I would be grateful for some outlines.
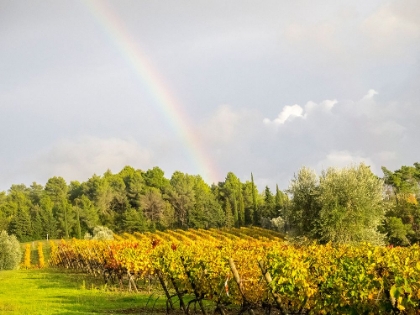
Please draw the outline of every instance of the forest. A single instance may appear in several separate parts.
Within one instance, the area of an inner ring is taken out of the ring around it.
[[[72,181],[68,184],[63,177],[52,177],[43,185],[34,182],[29,187],[23,184],[13,184],[7,192],[0,192],[0,229],[16,236],[20,242],[49,238],[89,238],[96,226],[105,226],[117,233],[127,233],[172,229],[237,227],[248,226],[260,226],[276,230],[292,237],[302,236],[325,243],[331,241],[341,243],[367,241],[376,244],[388,244],[404,246],[420,242],[420,211],[419,202],[420,164],[415,162],[413,166],[403,166],[393,172],[382,166],[383,177],[379,178],[364,164],[341,168],[329,168],[318,175],[311,169],[303,167],[294,176],[287,190],[283,191],[276,186],[274,192],[267,186],[260,192],[255,185],[252,172],[248,181],[243,182],[232,172],[228,173],[224,181],[210,186],[198,175],[190,175],[177,171],[168,179],[158,166],[143,172],[128,165],[115,175],[109,170],[101,176],[95,174],[84,182]]]

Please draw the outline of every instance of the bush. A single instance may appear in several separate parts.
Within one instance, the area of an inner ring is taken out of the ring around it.
[[[96,226],[93,231],[93,235],[92,239],[97,240],[113,240],[114,238],[112,230],[111,231],[108,227],[102,226]]]
[[[22,255],[20,244],[17,239],[14,235],[8,235],[6,231],[0,231],[0,270],[10,270],[18,268],[21,261]]]

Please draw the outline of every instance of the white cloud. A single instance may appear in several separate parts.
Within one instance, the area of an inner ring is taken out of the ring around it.
[[[85,180],[90,177],[93,173],[102,174],[108,169],[114,172],[118,172],[126,165],[145,169],[151,166],[152,153],[147,149],[142,148],[136,141],[116,138],[107,138],[86,137],[76,140],[64,140],[57,143],[48,149],[31,159],[25,160],[25,167],[27,172],[31,173],[35,172],[34,177],[38,180],[45,181],[52,176],[61,176],[68,180]]]
[[[373,99],[374,96],[378,94],[378,92],[373,89],[370,89],[367,94],[363,97],[363,100],[366,100]]]
[[[308,113],[314,110],[320,110],[325,112],[329,112],[334,106],[336,103],[337,105],[337,100],[335,99],[333,100],[325,100],[321,102],[318,104],[312,101],[307,102],[305,106],[305,112],[306,110],[305,117],[306,117]]]
[[[291,120],[296,117],[300,117],[303,118],[303,108],[297,104],[290,106],[291,105],[286,105],[280,113],[277,118],[276,118],[272,121],[271,121],[267,118],[266,118],[262,121],[266,124],[270,124],[272,123],[278,125],[283,124],[289,119]]]
[[[324,100],[318,104],[312,101],[308,101],[304,107],[304,110],[300,105],[296,104],[291,106],[289,105],[284,106],[278,117],[273,120],[266,118],[263,121],[264,124],[268,125],[272,124],[279,125],[285,124],[284,123],[289,120],[293,120],[295,117],[299,117],[305,119],[307,118],[309,113],[317,111],[329,112],[334,106],[337,102],[337,100]]]

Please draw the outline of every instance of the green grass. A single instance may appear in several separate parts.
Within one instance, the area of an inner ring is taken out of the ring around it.
[[[60,271],[53,269],[29,269],[31,270],[0,271],[0,314],[17,314],[21,315],[28,314],[34,315],[39,314],[45,315],[54,314],[123,314],[151,314],[156,297],[146,293],[134,293],[118,291],[105,286],[98,281],[81,274]],[[164,314],[165,299],[161,295],[156,303],[153,314]],[[160,308],[160,312],[155,311]]]

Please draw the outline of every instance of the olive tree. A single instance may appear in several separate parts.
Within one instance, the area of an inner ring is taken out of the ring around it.
[[[21,260],[22,255],[21,251],[20,244],[17,239],[14,235],[8,235],[6,231],[0,231],[0,270],[6,270],[17,269]]]
[[[365,241],[377,244],[383,243],[383,235],[378,232],[378,227],[384,219],[383,192],[383,181],[373,174],[368,166],[362,163],[358,165],[340,169],[336,168],[330,168],[322,172],[320,176],[316,176],[314,172],[306,168],[301,169],[292,182],[288,191],[292,196],[292,204],[289,213],[289,220],[295,228],[298,234],[316,238],[324,242],[330,242],[347,243]]]
[[[384,219],[385,213],[383,203],[383,181],[373,174],[368,166],[361,164],[360,165],[341,169],[330,168],[320,176],[319,185],[319,195],[318,199],[321,207],[317,224],[317,232],[322,240],[343,243],[365,241],[376,244],[381,244],[384,240],[383,235],[379,233],[378,228]]]
[[[114,239],[114,236],[112,230],[105,226],[96,226],[93,231],[93,235],[92,239],[97,240],[110,240]]]
[[[84,239],[89,240],[112,240],[114,239],[114,235],[112,231],[108,227],[104,226],[95,226],[93,230],[93,236],[88,232],[85,233],[84,238]]]
[[[318,202],[319,188],[319,184],[316,173],[309,168],[303,167],[299,171],[294,177],[287,192],[292,195],[292,203],[290,208],[285,212],[286,224],[291,230],[299,235],[305,235],[309,236],[313,231],[319,215],[320,208]]]

